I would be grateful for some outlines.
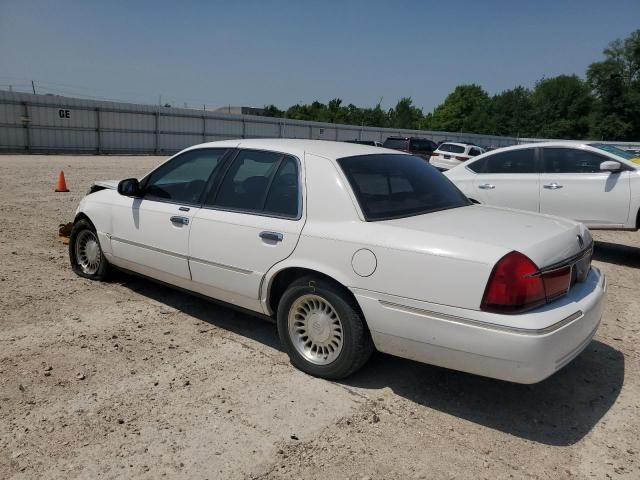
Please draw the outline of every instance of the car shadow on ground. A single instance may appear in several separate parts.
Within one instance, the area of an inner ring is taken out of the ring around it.
[[[593,341],[582,354],[561,371],[540,383],[532,385],[522,385],[490,379],[427,365],[378,353],[363,369],[344,381],[344,384],[360,388],[377,390],[384,387],[390,388],[393,392],[414,402],[466,420],[522,438],[553,446],[567,446],[576,443],[590,431],[613,405],[622,387],[624,379],[624,357],[622,353],[599,341]]]
[[[420,405],[522,438],[549,445],[566,446],[576,443],[590,431],[613,405],[623,385],[625,368],[624,356],[621,352],[603,343],[594,340],[581,355],[561,371],[541,383],[530,385],[519,385],[467,374],[378,353],[357,373],[338,383],[366,390],[378,390],[388,387],[396,394]],[[142,295],[207,323],[261,343],[276,350],[282,351],[274,324],[266,320],[133,275],[117,274],[114,281]]]
[[[283,351],[273,322],[210,300],[132,274],[121,272],[115,272],[111,280],[139,294],[182,312],[198,320],[251,339],[277,350]]]
[[[593,259],[604,262],[624,266],[635,268],[640,268],[640,248],[626,245],[599,241],[596,241],[594,250]]]

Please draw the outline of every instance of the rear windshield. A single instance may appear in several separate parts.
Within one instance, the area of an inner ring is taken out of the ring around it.
[[[338,162],[345,174],[355,194],[367,221],[383,220],[418,215],[440,210],[455,208],[469,205],[470,201],[443,175],[422,158],[409,155],[375,154],[340,158]]]
[[[611,145],[605,144],[594,143],[589,145],[592,147],[597,148],[606,152],[614,154],[625,159],[630,160],[638,157],[633,152],[627,151]]]
[[[438,147],[438,150],[447,152],[456,153],[464,153],[465,149],[465,147],[460,145],[450,144],[445,143],[445,144],[440,145],[440,147]]]
[[[430,152],[435,151],[436,147],[436,143],[429,140],[423,139],[411,139],[411,151],[425,152],[426,151]]]
[[[408,148],[407,147],[408,140],[404,139],[397,139],[390,138],[386,139],[383,145],[385,148],[396,149],[400,149],[404,150]]]

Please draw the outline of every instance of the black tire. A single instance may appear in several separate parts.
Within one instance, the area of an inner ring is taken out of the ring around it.
[[[372,339],[359,308],[352,297],[345,292],[343,287],[325,279],[312,276],[307,276],[294,281],[287,289],[279,302],[277,312],[277,321],[278,333],[282,344],[286,350],[293,365],[300,370],[313,376],[329,379],[339,379],[347,377],[362,367],[368,360],[374,350]],[[310,294],[321,297],[327,301],[338,315],[342,328],[342,347],[337,357],[331,363],[320,365],[311,362],[300,353],[295,346],[289,328],[289,315],[293,305],[300,298]]]
[[[79,276],[93,280],[97,280],[101,281],[106,279],[109,272],[109,264],[101,248],[95,228],[88,219],[79,219],[73,226],[70,237],[69,246],[69,256],[72,269]],[[79,256],[77,247],[78,241],[82,242],[86,238],[93,240],[97,243],[97,267],[91,268],[85,264],[85,266]]]

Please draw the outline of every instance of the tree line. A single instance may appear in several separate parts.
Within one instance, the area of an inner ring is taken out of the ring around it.
[[[540,79],[532,89],[521,86],[491,96],[478,84],[458,85],[433,112],[425,113],[408,97],[401,98],[393,108],[384,111],[379,104],[374,107],[358,107],[352,104],[344,105],[341,99],[333,99],[326,104],[316,101],[310,104],[296,104],[283,111],[273,105],[265,106],[264,116],[366,126],[473,133],[521,137],[572,139],[640,140],[640,30],[636,30],[628,38],[615,40],[603,51],[604,59],[589,66],[583,79],[576,75],[563,75]]]

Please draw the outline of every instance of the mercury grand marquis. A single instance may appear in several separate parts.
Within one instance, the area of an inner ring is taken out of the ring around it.
[[[80,276],[101,281],[115,266],[276,320],[278,334],[294,366],[312,375],[332,379],[346,377],[364,365],[374,350],[426,363],[513,382],[534,383],[548,377],[575,358],[592,340],[602,316],[606,287],[604,275],[591,264],[593,241],[588,229],[575,221],[510,209],[475,204],[437,170],[421,158],[393,150],[348,143],[289,139],[250,139],[204,143],[183,150],[141,178],[96,182],[77,209],[69,247],[71,267]]]

